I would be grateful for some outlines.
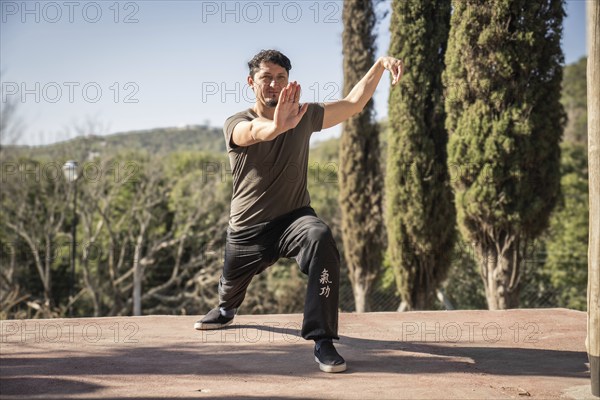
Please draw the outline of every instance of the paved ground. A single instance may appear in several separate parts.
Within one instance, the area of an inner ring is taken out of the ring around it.
[[[391,313],[344,314],[340,316],[340,341],[337,347],[348,363],[348,371],[341,374],[327,374],[320,372],[312,356],[312,343],[298,337],[302,315],[239,315],[231,327],[220,331],[194,331],[195,316],[158,316],[14,321],[2,321],[0,327],[0,397],[57,399],[66,397],[91,399],[120,398],[335,398],[362,399],[400,398],[453,399],[563,398],[598,399],[590,394],[589,368],[585,347],[586,313],[562,309],[538,310],[418,312]]]

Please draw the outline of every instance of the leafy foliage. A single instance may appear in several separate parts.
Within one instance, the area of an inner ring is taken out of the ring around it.
[[[383,181],[381,172],[378,127],[373,118],[373,102],[371,99],[362,111],[344,122],[340,145],[339,198],[342,220],[342,229],[347,267],[354,294],[357,312],[370,311],[370,294],[380,271],[384,246],[382,198]],[[374,64],[375,38],[373,31],[376,23],[373,1],[351,0],[344,2],[343,13],[344,28],[343,37],[344,67],[344,95],[347,95]]]
[[[453,2],[453,10],[444,77],[448,93],[445,104],[448,115],[445,125],[450,133],[448,167],[460,170],[453,182],[456,199],[458,224],[463,236],[477,247],[489,308],[512,308],[518,306],[520,242],[532,241],[547,228],[550,214],[558,199],[560,186],[560,140],[565,121],[565,113],[559,101],[563,58],[560,46],[564,13],[562,0],[548,0],[533,2],[522,0],[495,0],[490,3],[457,0]]]
[[[398,87],[391,90],[389,101],[389,129],[387,135],[386,196],[386,222],[388,238],[388,261],[395,271],[399,292],[410,309],[427,309],[433,306],[436,290],[444,279],[450,263],[455,232],[455,216],[446,163],[446,150],[447,136],[444,126],[443,91],[441,76],[444,69],[444,57],[448,35],[450,16],[450,4],[449,0],[429,1],[411,1],[399,0],[393,2],[393,11],[391,24],[392,38],[390,45],[390,54],[403,60],[408,68]]]
[[[570,142],[579,144],[587,147],[587,88],[586,79],[587,57],[583,57],[577,62],[565,67],[562,88],[562,94],[561,101],[567,114],[568,122],[565,128],[564,137],[564,142]]]
[[[550,221],[546,244],[547,252],[546,267],[552,285],[557,291],[557,303],[564,307],[585,310],[587,306],[586,292],[587,288],[589,221],[589,199],[587,165],[587,148],[579,144],[573,143],[565,143],[562,148],[562,175],[561,180],[562,194],[560,204]]]

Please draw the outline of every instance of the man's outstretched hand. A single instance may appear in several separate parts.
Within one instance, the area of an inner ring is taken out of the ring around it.
[[[300,108],[299,102],[301,86],[295,81],[288,84],[280,93],[278,102],[275,109],[273,121],[277,130],[282,133],[291,129],[295,128],[307,110],[308,106],[308,103],[304,103]]]
[[[393,57],[385,56],[380,58],[379,62],[380,61],[383,67],[391,73],[393,78],[392,82],[392,86],[396,85],[401,78],[403,74],[404,70],[404,65],[402,60]]]

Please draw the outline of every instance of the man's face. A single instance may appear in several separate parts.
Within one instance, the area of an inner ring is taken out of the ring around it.
[[[255,72],[254,77],[248,76],[248,84],[253,88],[258,102],[262,103],[269,107],[275,107],[277,104],[280,92],[288,83],[288,74],[285,68],[270,62],[262,62],[258,71]]]

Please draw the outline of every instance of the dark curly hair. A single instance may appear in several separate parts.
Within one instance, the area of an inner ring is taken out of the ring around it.
[[[259,70],[261,62],[270,62],[280,66],[284,68],[288,74],[292,67],[289,58],[282,53],[276,50],[262,50],[257,54],[248,62],[249,72],[250,76],[254,77],[254,74]]]

